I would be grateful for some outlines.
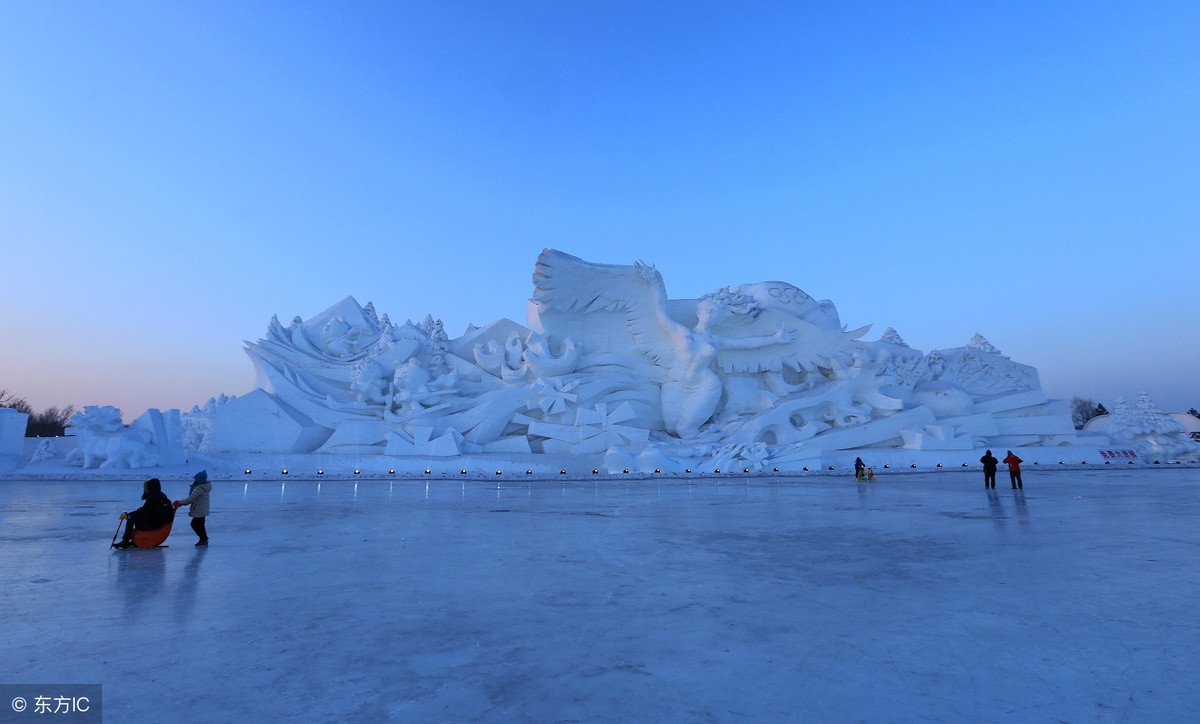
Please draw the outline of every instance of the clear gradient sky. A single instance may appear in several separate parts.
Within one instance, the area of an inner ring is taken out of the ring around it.
[[[262,338],[271,315],[312,317],[349,294],[400,321],[435,315],[451,334],[504,317],[524,322],[534,260],[544,246],[605,263],[655,262],[674,297],[694,297],[736,283],[781,279],[834,302],[850,327],[872,323],[871,341],[890,325],[920,350],[962,346],[978,331],[1014,360],[1035,366],[1052,397],[1086,396],[1107,404],[1145,389],[1166,410],[1200,405],[1200,2],[1104,2],[318,2],[0,2],[0,300],[0,385],[36,408],[112,403],[131,421],[148,407],[187,409],[219,393],[245,394],[255,380],[241,341]]]

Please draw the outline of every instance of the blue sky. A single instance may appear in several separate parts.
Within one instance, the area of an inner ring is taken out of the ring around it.
[[[523,323],[533,263],[544,246],[605,263],[657,262],[674,297],[694,297],[730,284],[779,279],[834,302],[850,327],[873,323],[870,340],[892,325],[917,349],[958,347],[979,331],[1011,358],[1035,366],[1052,397],[1086,396],[1107,404],[1145,389],[1165,409],[1200,407],[1200,284],[1200,6],[1193,3],[694,3],[56,3],[0,2],[0,229],[3,245],[0,387],[27,398],[34,407],[113,403],[131,420],[148,407],[187,409],[219,393],[247,393],[255,378],[241,341],[261,338],[271,315],[311,317],[349,294],[400,321],[433,313],[452,334],[505,316]]]

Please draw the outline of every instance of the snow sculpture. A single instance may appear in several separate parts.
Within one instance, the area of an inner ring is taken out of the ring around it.
[[[1185,428],[1170,415],[1160,410],[1145,392],[1140,392],[1138,400],[1132,408],[1121,398],[1117,398],[1114,411],[1104,422],[1103,433],[1113,440],[1127,443],[1133,447],[1139,455],[1148,460],[1200,460],[1200,445],[1189,437]]]
[[[178,410],[169,410],[166,414],[152,408],[127,427],[123,424],[120,412],[117,408],[109,406],[86,406],[83,410],[72,414],[65,434],[79,438],[79,445],[64,456],[67,463],[85,468],[141,468],[179,464],[184,461],[181,422]]]
[[[831,452],[870,446],[929,451],[1074,443],[1076,439],[1065,404],[1045,399],[1034,368],[1011,361],[979,334],[962,347],[924,353],[909,346],[892,327],[873,343],[860,340],[870,326],[847,331],[831,301],[817,301],[790,283],[766,282],[727,287],[695,300],[670,299],[662,274],[653,266],[595,264],[555,250],[543,250],[535,266],[527,327],[505,318],[452,339],[434,317],[398,325],[348,297],[313,319],[294,318],[286,328],[273,317],[264,338],[245,347],[259,374],[255,392],[213,408],[188,426],[189,434],[213,452],[249,451],[378,454],[408,456],[601,454],[609,467],[673,470],[700,465],[754,469],[813,460]]]

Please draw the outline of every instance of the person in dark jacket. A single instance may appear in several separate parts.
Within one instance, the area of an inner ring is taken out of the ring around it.
[[[999,462],[992,454],[990,450],[986,450],[985,455],[980,458],[980,462],[982,463],[985,477],[985,488],[995,488],[995,478]]]
[[[1003,461],[1009,466],[1010,480],[1013,489],[1023,489],[1023,484],[1021,479],[1020,464],[1023,460],[1017,456],[1009,449],[1007,456]]]
[[[144,482],[142,499],[145,503],[137,510],[127,513],[122,513],[121,518],[127,520],[122,541],[114,546],[118,548],[129,548],[134,546],[132,539],[134,530],[154,530],[162,527],[173,520],[174,510],[171,500],[162,492],[160,479],[152,478]]]

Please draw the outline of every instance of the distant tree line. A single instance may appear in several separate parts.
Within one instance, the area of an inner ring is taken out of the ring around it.
[[[13,409],[29,415],[25,437],[55,437],[63,435],[68,422],[74,411],[74,405],[69,405],[64,408],[51,407],[39,413],[34,412],[29,403],[23,398],[19,397],[5,389],[0,389],[0,407]]]
[[[1070,401],[1071,416],[1075,429],[1082,429],[1085,424],[1091,419],[1098,416],[1109,414],[1105,407],[1088,398],[1073,397]]]

